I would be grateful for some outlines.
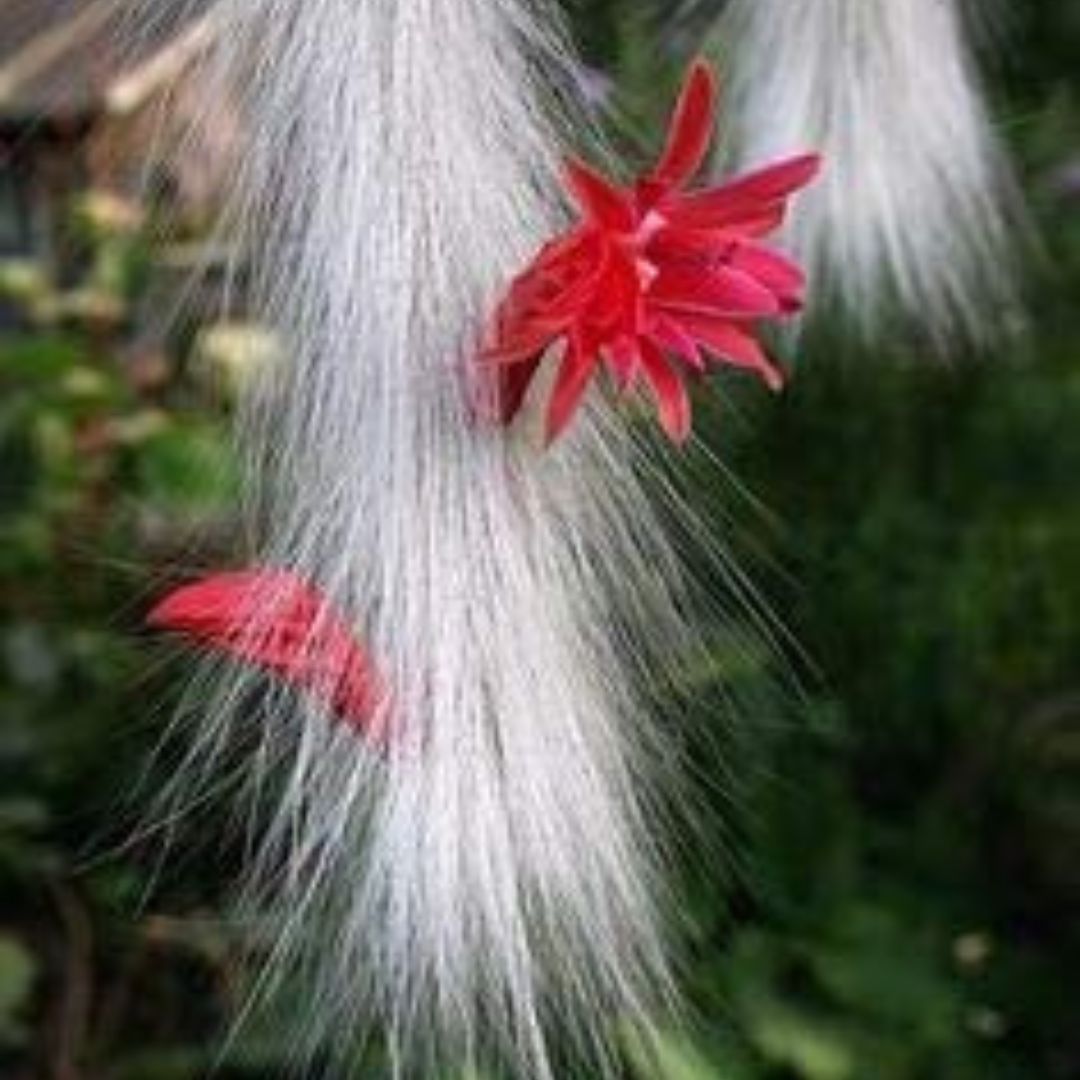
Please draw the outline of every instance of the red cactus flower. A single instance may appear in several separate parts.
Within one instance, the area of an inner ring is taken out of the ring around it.
[[[506,424],[516,415],[547,348],[560,341],[564,347],[547,412],[547,440],[552,442],[567,426],[599,366],[605,365],[621,391],[644,379],[654,396],[663,428],[678,443],[689,435],[691,417],[684,376],[705,371],[709,360],[755,371],[772,389],[779,389],[782,378],[754,336],[758,322],[791,315],[802,306],[804,277],[798,266],[760,241],[782,222],[788,198],[816,175],[821,159],[811,154],[791,158],[710,189],[683,191],[703,163],[711,140],[716,94],[715,79],[705,62],[693,64],[681,93],[658,165],[629,189],[617,187],[577,160],[569,161],[565,170],[569,191],[584,217],[574,228],[546,245],[527,269],[515,279],[496,313],[494,341],[483,357],[498,366],[499,419]]]
[[[292,573],[280,570],[257,569],[218,574],[176,589],[159,602],[147,616],[147,624],[156,629],[176,631],[210,647],[264,668],[323,698],[349,726],[369,736],[374,735],[382,696],[373,666],[347,624],[316,589]]]

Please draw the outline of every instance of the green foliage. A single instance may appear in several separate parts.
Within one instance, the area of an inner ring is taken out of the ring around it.
[[[229,1008],[221,992],[204,1008],[188,1001],[224,962],[185,931],[208,922],[138,914],[155,868],[109,850],[135,827],[134,807],[125,803],[162,720],[143,705],[154,679],[135,631],[143,596],[152,586],[158,564],[178,557],[201,523],[213,522],[231,491],[228,446],[223,420],[206,401],[199,403],[166,356],[126,348],[129,309],[122,290],[112,293],[106,322],[100,305],[70,305],[71,290],[56,290],[42,273],[35,291],[21,295],[30,328],[0,341],[0,725],[0,898],[0,1073],[70,1077],[107,1066],[109,1076],[195,1076],[213,1064],[204,1036]],[[90,280],[103,271],[102,252],[119,241],[105,228],[91,241]],[[207,902],[210,890],[200,885],[182,905]],[[140,242],[125,223],[122,242],[132,248]]]
[[[33,956],[19,940],[5,935],[0,935],[0,1047],[16,1047],[25,1043],[27,1035],[22,1015],[28,1006],[36,971],[36,964]]]

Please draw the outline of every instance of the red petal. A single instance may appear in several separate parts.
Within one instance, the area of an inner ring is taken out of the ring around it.
[[[786,159],[742,175],[726,182],[716,192],[725,194],[733,201],[750,201],[761,204],[788,197],[812,181],[821,168],[821,155],[810,153]]]
[[[685,386],[679,375],[670,365],[658,347],[647,339],[641,341],[641,369],[652,389],[657,405],[661,425],[672,441],[678,443],[684,442],[690,433],[691,423],[690,403]]]
[[[691,178],[702,165],[712,138],[716,92],[715,78],[708,64],[699,58],[693,64],[684,82],[669,128],[669,132],[663,152],[649,179],[672,188],[680,186]]]
[[[707,230],[679,227],[664,227],[650,240],[646,248],[646,257],[655,264],[660,265],[667,263],[690,263],[702,267],[727,261],[741,237],[721,230]]]
[[[571,192],[581,208],[590,219],[606,228],[621,232],[631,232],[636,224],[636,217],[632,203],[624,193],[585,164],[575,159],[570,159],[565,164],[567,182]]]
[[[571,339],[560,367],[550,399],[547,417],[546,440],[549,446],[563,432],[580,404],[591,379],[596,363],[596,357],[587,353],[583,348],[579,339],[575,334]]]
[[[274,620],[282,627],[301,630],[310,624],[318,608],[315,593],[299,579],[284,571],[256,570],[224,573],[181,587],[169,594],[154,607],[147,617],[148,624],[156,628],[175,629],[214,643],[243,639],[252,622],[264,620],[267,612],[272,612]]]
[[[790,195],[810,182],[819,170],[821,160],[818,155],[809,154],[786,160],[744,175],[720,186],[688,194],[672,200],[662,211],[672,224],[702,228],[746,228],[745,221],[754,224],[756,234],[761,228],[761,219],[779,221],[783,215],[783,203]]]
[[[640,368],[640,350],[636,336],[624,335],[611,342],[607,350],[608,365],[612,373],[616,387],[621,392],[625,392],[633,385]]]
[[[654,313],[649,321],[649,335],[658,346],[671,352],[697,370],[704,370],[705,366],[694,339],[683,330],[677,318],[667,316],[662,313]]]
[[[497,420],[504,425],[510,425],[522,407],[529,388],[541,362],[542,356],[537,354],[531,360],[502,366],[498,374],[497,391]]]
[[[768,204],[742,204],[734,207],[723,200],[715,207],[707,196],[714,194],[704,192],[697,195],[685,196],[665,204],[662,211],[668,223],[668,228],[658,238],[668,232],[707,231],[727,239],[754,238],[765,236],[774,231],[783,223],[786,213],[786,203],[781,199]]]
[[[524,317],[505,317],[498,338],[480,353],[480,360],[492,365],[514,365],[527,360],[542,352],[565,331],[568,320],[548,320]]]
[[[499,340],[490,351],[492,356],[516,349],[523,340],[534,340],[540,335],[558,336],[583,310],[593,298],[604,276],[611,257],[611,245],[599,229],[591,228],[576,231],[545,246],[539,255],[512,283],[508,296],[495,315]],[[532,351],[522,348],[513,359]]]
[[[271,670],[289,681],[328,699],[332,707],[359,729],[370,732],[380,698],[373,666],[354,638],[348,625],[314,588],[289,571],[258,569],[217,575],[174,590],[153,608],[146,620],[150,627],[181,632],[201,643]]]
[[[663,269],[653,285],[647,297],[650,306],[678,312],[689,311],[717,317],[742,318],[763,318],[779,315],[781,308],[774,294],[747,274],[725,266],[707,268],[674,266]]]
[[[796,310],[801,307],[805,281],[805,275],[799,266],[781,254],[757,244],[743,243],[736,247],[731,257],[732,266],[749,274],[775,294],[787,310]]]
[[[681,328],[723,361],[733,366],[746,368],[757,372],[773,391],[781,390],[783,383],[782,374],[768,358],[752,334],[732,323],[700,316],[687,314],[680,317]]]

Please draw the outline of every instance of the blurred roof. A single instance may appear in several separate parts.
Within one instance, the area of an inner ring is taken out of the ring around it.
[[[132,0],[0,0],[0,120],[79,119],[101,113],[125,113],[138,108],[155,91],[177,77],[209,42],[214,31],[210,12],[217,0],[156,0],[152,15],[135,26],[131,16]]]

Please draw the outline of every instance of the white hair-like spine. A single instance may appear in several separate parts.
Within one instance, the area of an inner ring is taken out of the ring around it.
[[[546,453],[524,433],[488,426],[470,408],[473,358],[500,290],[559,224],[559,137],[549,123],[535,72],[572,70],[552,7],[515,0],[220,0],[218,45],[206,69],[238,103],[245,135],[229,220],[251,259],[257,310],[278,329],[287,359],[249,410],[244,430],[259,523],[254,559],[311,580],[352,622],[390,690],[385,746],[367,745],[310,699],[277,686],[256,722],[243,706],[255,674],[219,663],[199,683],[210,692],[187,773],[227,768],[235,740],[250,744],[238,767],[245,787],[272,807],[257,831],[249,895],[277,937],[275,973],[302,970],[310,976],[305,1042],[347,1052],[369,1028],[383,1031],[394,1075],[433,1076],[442,1065],[500,1061],[528,1078],[557,1076],[551,1033],[603,1064],[611,1022],[644,1023],[670,989],[658,912],[653,774],[665,755],[643,718],[639,684],[655,640],[671,646],[682,631],[671,590],[679,575],[635,475],[631,441],[600,400],[584,411],[572,434]]]
[[[730,128],[736,156],[743,162],[810,145],[828,162],[820,183],[806,195],[787,240],[819,285],[860,330],[873,337],[891,326],[890,312],[900,311],[941,346],[958,338],[983,342],[1002,325],[1002,314],[1016,311],[1010,248],[1017,207],[1010,173],[981,96],[959,0],[730,0],[718,25],[719,42],[730,58]]]

